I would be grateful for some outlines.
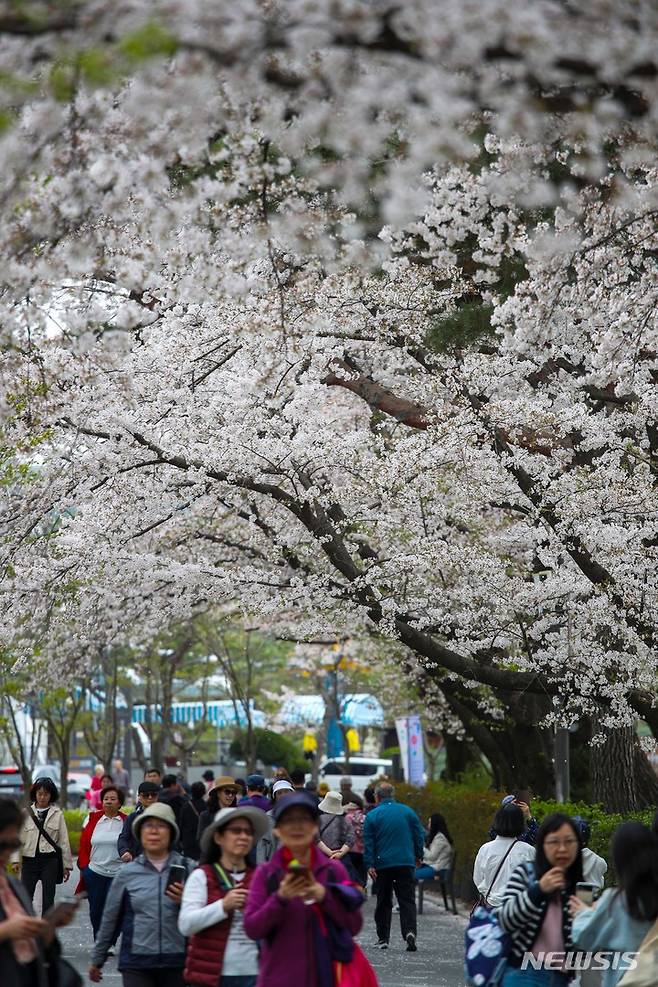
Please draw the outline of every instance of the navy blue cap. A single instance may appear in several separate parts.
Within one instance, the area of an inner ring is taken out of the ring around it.
[[[246,784],[248,788],[265,788],[265,778],[261,774],[255,773],[247,776],[246,780]]]
[[[321,815],[316,800],[309,792],[303,791],[295,791],[294,793],[280,797],[271,811],[274,820],[278,822],[281,816],[289,809],[297,806],[301,806],[309,811],[312,817],[316,819]]]

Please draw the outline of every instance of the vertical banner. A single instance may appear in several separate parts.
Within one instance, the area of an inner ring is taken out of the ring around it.
[[[423,785],[424,767],[424,759],[422,729],[419,715],[413,715],[408,718],[407,734],[408,738],[409,784],[420,787]]]
[[[409,743],[408,718],[402,717],[395,720],[396,729],[400,751],[400,759],[403,771],[404,779],[407,783],[409,780]]]

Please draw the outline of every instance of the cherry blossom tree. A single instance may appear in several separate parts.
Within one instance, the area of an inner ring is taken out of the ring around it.
[[[146,634],[227,602],[292,636],[362,637],[374,631],[405,649],[400,673],[416,676],[429,701],[463,724],[506,782],[529,768],[550,772],[550,741],[536,726],[587,719],[590,737],[603,742],[599,788],[621,791],[614,762],[637,781],[619,797],[630,808],[652,793],[630,727],[639,714],[655,729],[656,375],[656,16],[650,2],[530,3],[514,11],[500,0],[446,4],[305,0],[237,4],[95,2],[28,4],[0,19],[0,37],[7,70],[0,194],[6,212],[0,231],[4,270],[0,310],[7,351],[3,364],[4,634],[13,644],[45,646],[71,631],[79,651],[93,630],[119,636],[134,618]],[[625,759],[605,755],[617,744],[625,731]]]

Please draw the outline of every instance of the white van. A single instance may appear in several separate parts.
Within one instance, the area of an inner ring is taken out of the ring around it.
[[[346,762],[344,757],[329,759],[325,758],[321,763],[319,771],[319,782],[324,782],[328,785],[330,790],[339,791],[341,778],[347,776],[352,778],[352,790],[358,794],[362,795],[366,788],[384,773],[390,777],[394,765],[390,759],[354,756],[349,758],[349,763]]]

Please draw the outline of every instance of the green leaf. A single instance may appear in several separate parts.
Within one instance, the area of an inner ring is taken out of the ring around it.
[[[177,46],[176,39],[157,23],[149,22],[130,34],[125,36],[119,44],[119,50],[129,60],[138,61],[162,55],[170,56],[175,53]]]

